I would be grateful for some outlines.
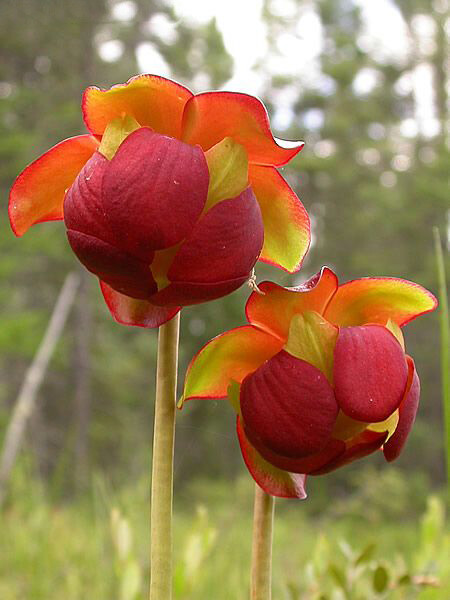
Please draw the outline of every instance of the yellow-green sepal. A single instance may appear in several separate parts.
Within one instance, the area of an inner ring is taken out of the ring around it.
[[[240,399],[240,390],[241,384],[234,380],[231,380],[227,390],[227,396],[230,403],[237,415],[241,416]]]
[[[405,346],[404,337],[402,331],[400,327],[396,322],[389,318],[385,326],[396,338],[399,342],[403,349],[404,350],[405,350]]]
[[[98,151],[109,160],[111,160],[122,142],[133,132],[141,127],[137,121],[131,115],[123,115],[125,116],[115,118],[107,124]]]
[[[230,137],[226,137],[220,142],[208,150],[205,154],[208,166],[210,178],[207,201],[205,207],[205,212],[223,200],[233,198],[242,193],[248,185],[248,162],[247,153],[244,146],[236,142]]]
[[[333,377],[333,360],[334,350],[339,331],[339,328],[326,321],[322,316],[313,311],[307,311],[301,314],[294,315],[291,321],[288,339],[284,349],[290,354],[311,364],[320,370],[327,378],[330,383],[332,383]]]

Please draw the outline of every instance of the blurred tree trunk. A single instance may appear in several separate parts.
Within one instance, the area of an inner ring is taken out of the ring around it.
[[[0,459],[0,506],[4,498],[9,478],[17,456],[22,444],[27,423],[35,408],[35,401],[57,343],[60,338],[70,310],[74,301],[79,285],[79,277],[74,273],[70,273],[67,277],[61,290],[44,336],[32,363],[26,373],[5,435],[3,449]]]
[[[74,362],[75,384],[75,398],[74,402],[75,416],[75,481],[78,488],[82,487],[86,480],[89,468],[89,429],[91,417],[91,404],[92,400],[91,387],[91,376],[92,370],[91,365],[93,318],[90,297],[90,291],[91,275],[83,269],[80,291],[76,308],[75,323],[75,351]]]

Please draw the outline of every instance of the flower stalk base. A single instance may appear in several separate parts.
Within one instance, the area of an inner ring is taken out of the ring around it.
[[[272,556],[272,546],[274,511],[274,498],[266,493],[257,485],[255,485],[254,517],[253,524],[252,558],[251,573],[251,600],[271,600]]]
[[[173,463],[175,428],[176,393],[179,328],[180,313],[159,328],[154,428],[152,474],[151,501],[151,531],[150,554],[151,571],[150,588],[150,600],[169,600],[172,596],[172,514],[173,492]]]

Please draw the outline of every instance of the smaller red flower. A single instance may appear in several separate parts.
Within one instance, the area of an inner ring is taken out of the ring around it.
[[[245,94],[213,92],[196,95],[177,83],[154,75],[143,75],[105,91],[91,86],[85,91],[82,104],[84,121],[91,134],[64,140],[27,167],[16,180],[10,194],[9,212],[12,230],[20,236],[32,225],[44,221],[64,219],[71,248],[86,268],[99,277],[106,302],[116,320],[124,324],[154,327],[168,320],[183,306],[211,300],[231,292],[247,281],[258,258],[292,272],[298,270],[309,245],[309,218],[301,203],[276,168],[290,161],[302,149],[303,143],[282,143],[273,137],[265,108],[259,100]]]
[[[296,288],[283,288],[271,282],[260,284],[262,294],[252,293],[245,308],[250,325],[229,331],[209,342],[191,362],[186,376],[184,399],[228,397],[237,412],[237,432],[245,463],[255,480],[266,492],[275,496],[302,498],[306,496],[304,484],[306,476],[324,474],[382,448],[387,461],[394,460],[400,454],[414,421],[419,402],[420,386],[413,360],[405,353],[401,327],[420,315],[433,310],[438,303],[433,295],[420,286],[404,280],[391,278],[365,278],[339,285],[336,275],[328,268],[324,269],[303,285]]]

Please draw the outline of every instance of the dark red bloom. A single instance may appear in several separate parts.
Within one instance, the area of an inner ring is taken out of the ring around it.
[[[83,99],[83,117],[92,135],[78,136],[61,142],[24,170],[11,190],[9,211],[12,229],[21,236],[32,224],[64,218],[70,245],[83,264],[100,279],[104,297],[114,317],[122,323],[152,327],[167,321],[183,306],[217,298],[233,291],[248,279],[258,258],[292,272],[298,269],[309,244],[309,219],[299,200],[275,168],[289,161],[301,149],[302,144],[282,144],[272,136],[264,107],[257,99],[243,94],[211,92],[195,96],[183,86],[157,76],[143,75],[105,91],[93,87],[86,90]]]
[[[367,455],[382,447],[387,461],[393,460],[400,454],[414,421],[419,399],[420,386],[413,360],[405,353],[401,327],[417,316],[435,309],[436,300],[429,292],[417,285],[400,279],[380,278],[359,279],[340,286],[332,270],[325,268],[301,287],[287,289],[269,282],[260,285],[263,295],[253,292],[245,308],[250,325],[229,331],[208,343],[192,361],[186,377],[184,397],[188,398],[215,398],[228,396],[237,413],[237,431],[245,463],[258,484],[268,493],[278,496],[305,497],[305,476],[326,473]]]
[[[146,300],[156,306],[175,307],[209,300],[232,291],[246,281],[262,249],[264,234],[261,212],[251,188],[247,187],[236,197],[221,201],[205,211],[208,194],[209,173],[205,155],[199,146],[192,146],[181,141],[155,133],[150,128],[139,128],[127,137],[110,161],[97,151],[83,169],[65,196],[64,217],[71,246],[83,264],[106,284],[118,292],[136,299]]]

